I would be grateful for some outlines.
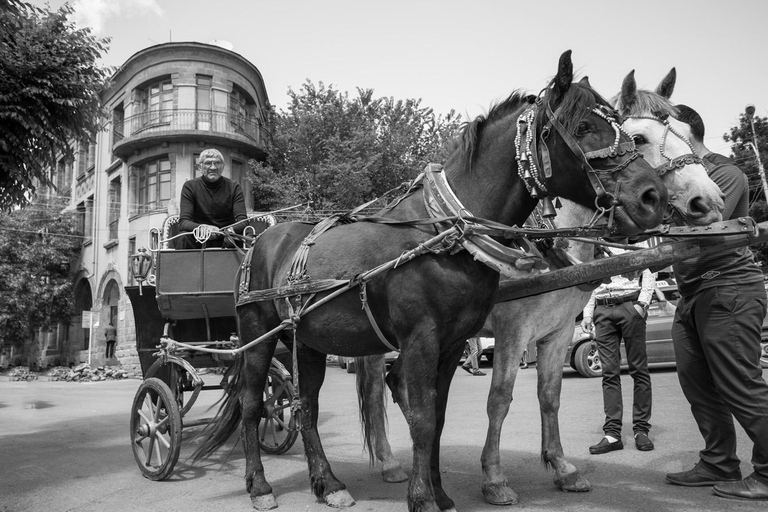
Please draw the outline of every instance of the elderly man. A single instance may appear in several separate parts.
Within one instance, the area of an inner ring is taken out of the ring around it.
[[[219,230],[247,218],[243,192],[240,185],[222,175],[225,166],[222,154],[217,149],[206,149],[199,156],[197,163],[202,175],[184,183],[181,194],[179,227],[182,232],[191,232],[198,228],[197,233],[203,237],[210,236],[205,245],[207,247],[222,247],[225,239]],[[195,249],[203,246],[195,237],[187,236],[181,238],[177,248],[184,249]],[[234,229],[235,232],[242,233],[245,223]]]

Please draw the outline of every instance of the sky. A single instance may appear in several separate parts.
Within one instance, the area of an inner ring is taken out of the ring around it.
[[[678,77],[672,101],[690,105],[702,114],[707,130],[705,142],[710,150],[731,154],[721,136],[737,125],[747,103],[756,105],[756,116],[768,117],[768,66],[763,56],[768,49],[768,1],[762,0],[390,0],[375,2],[363,0],[73,0],[78,26],[90,26],[96,35],[112,39],[104,65],[118,66],[141,49],[165,42],[226,41],[234,50],[254,64],[263,76],[271,104],[281,111],[287,107],[289,87],[297,91],[307,79],[356,96],[357,88],[374,89],[374,97],[414,98],[440,115],[455,109],[467,121],[487,112],[490,107],[517,89],[537,94],[556,73],[559,56],[570,48],[577,78],[588,76],[593,87],[608,99],[619,91],[624,77],[633,69],[639,88],[654,88],[674,66]],[[53,9],[65,3],[61,0],[48,0]],[[41,6],[45,0],[31,0]]]

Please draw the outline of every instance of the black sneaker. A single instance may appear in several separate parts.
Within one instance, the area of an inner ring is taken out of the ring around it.
[[[623,444],[621,440],[618,440],[614,442],[609,441],[606,437],[603,437],[599,443],[595,445],[589,447],[589,452],[592,454],[602,454],[614,451],[623,449]]]
[[[465,371],[471,374],[473,373],[473,370],[466,366],[461,365],[461,368]]]
[[[486,374],[478,369],[475,369],[474,371],[473,369],[471,373],[475,376],[482,376],[486,375]]]

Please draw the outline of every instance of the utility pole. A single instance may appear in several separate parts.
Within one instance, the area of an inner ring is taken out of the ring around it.
[[[749,120],[752,134],[752,141],[747,141],[746,144],[750,146],[754,152],[757,160],[758,167],[758,171],[762,184],[766,200],[768,203],[768,182],[766,178],[765,170],[762,163],[757,144],[756,131],[755,133],[754,122],[755,106],[752,104],[748,104],[745,108],[745,114]]]

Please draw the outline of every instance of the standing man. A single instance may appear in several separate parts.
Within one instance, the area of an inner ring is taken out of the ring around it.
[[[633,430],[636,448],[642,451],[654,450],[654,446],[649,437],[652,397],[651,382],[647,364],[646,343],[646,325],[647,311],[654,292],[656,276],[646,269],[639,280],[637,274],[613,276],[610,283],[600,285],[593,293],[583,312],[582,331],[591,332],[595,328],[595,339],[602,367],[602,386],[605,416],[604,436],[598,444],[589,447],[590,454],[601,454],[623,449],[621,434],[622,429],[623,407],[621,384],[621,359],[620,346],[623,338],[630,374],[634,382],[633,407]]]
[[[106,353],[105,355],[107,359],[111,359],[115,357],[116,334],[116,329],[110,320],[105,330],[106,348]]]
[[[699,452],[700,459],[691,470],[666,475],[667,481],[673,484],[686,486],[714,486],[713,492],[720,497],[747,500],[768,500],[768,385],[763,378],[759,360],[762,322],[766,313],[766,293],[761,272],[748,248],[742,247],[714,254],[705,254],[673,265],[681,296],[677,305],[672,331],[679,381],[704,440],[705,448]],[[690,107],[679,105],[678,119],[691,127],[691,141],[696,154],[702,158],[709,174],[725,195],[723,216],[725,220],[748,216],[748,179],[731,159],[710,151],[703,143],[705,128],[701,117]],[[752,461],[754,472],[742,480],[739,459],[736,454],[734,416],[753,442]]]
[[[217,149],[205,149],[200,155],[197,163],[202,175],[184,183],[181,194],[179,227],[182,232],[193,232],[196,228],[202,238],[207,238],[206,247],[222,247],[225,241],[219,229],[229,226],[238,221],[247,219],[244,196],[240,185],[222,175],[225,166],[222,154]],[[183,236],[176,248],[193,249],[201,248],[202,244],[190,236]],[[242,223],[234,231],[242,234],[246,223]]]

